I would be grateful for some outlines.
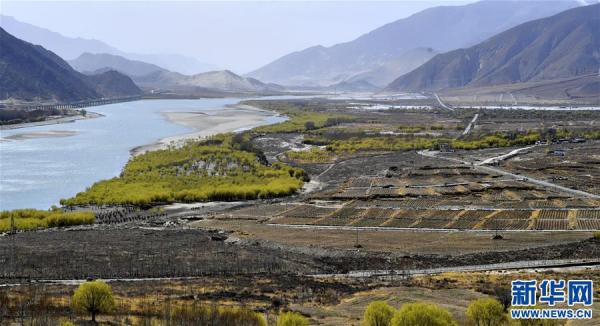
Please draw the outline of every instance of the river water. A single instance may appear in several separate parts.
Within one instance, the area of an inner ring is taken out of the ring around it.
[[[77,134],[71,136],[0,141],[0,210],[20,208],[33,208],[46,209],[63,198],[71,197],[97,181],[118,176],[130,156],[130,150],[135,147],[155,142],[163,138],[193,132],[190,128],[170,122],[162,116],[160,112],[204,112],[208,114],[216,108],[238,103],[240,99],[222,99],[172,100],[146,100],[105,105],[87,109],[101,114],[105,117],[82,120],[71,123],[48,125],[1,131],[2,139],[17,134],[57,131]],[[281,121],[274,117],[266,117],[261,124],[268,124]]]

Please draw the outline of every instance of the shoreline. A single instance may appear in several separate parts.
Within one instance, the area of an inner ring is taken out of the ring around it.
[[[197,139],[203,139],[217,134],[233,132],[240,130],[252,128],[261,125],[266,119],[281,116],[274,112],[243,104],[238,103],[236,104],[228,105],[218,108],[214,108],[215,111],[210,113],[199,111],[177,112],[162,112],[163,117],[172,123],[183,125],[194,130],[188,133],[166,137],[152,143],[135,147],[130,150],[131,156],[137,156],[150,151],[166,149],[170,146],[181,146],[190,140]]]
[[[84,120],[97,118],[104,117],[104,115],[99,113],[87,111],[86,115],[68,116],[50,119],[42,121],[32,122],[28,122],[16,124],[8,125],[0,125],[0,130],[11,130],[25,128],[42,126],[75,122],[79,120]]]

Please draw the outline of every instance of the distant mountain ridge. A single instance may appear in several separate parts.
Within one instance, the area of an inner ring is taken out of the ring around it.
[[[443,6],[426,9],[409,17],[392,22],[363,35],[352,41],[335,45],[330,47],[316,46],[284,56],[248,74],[263,81],[288,85],[325,86],[353,79],[357,75],[376,70],[397,59],[407,52],[420,48],[430,48],[442,52],[475,44],[505,30],[527,21],[552,15],[580,5],[577,1],[508,1],[483,1],[461,6]],[[416,59],[412,65],[405,64],[403,71],[396,71],[396,77],[417,67],[421,62]],[[387,85],[393,78],[384,81]]]
[[[122,73],[131,77],[147,75],[159,71],[165,71],[167,70],[156,65],[140,61],[127,59],[121,56],[104,53],[89,53],[85,52],[75,59],[68,61],[71,66],[78,71],[84,73],[91,73],[108,68]]]
[[[91,54],[87,53],[69,62],[79,72],[87,74],[94,74],[103,73],[110,70],[116,70],[132,78],[136,84],[151,91],[172,91],[177,93],[190,94],[221,92],[228,93],[265,93],[278,92],[284,90],[281,86],[263,83],[255,79],[242,77],[228,70],[214,71],[191,75],[187,75],[170,71],[158,66],[140,61],[131,60],[120,56],[108,54]]]
[[[266,84],[253,78],[246,78],[238,75],[228,70],[212,71],[189,76],[169,71],[157,71],[145,76],[134,77],[135,84],[145,88],[168,89],[185,93],[193,93],[200,90],[215,90],[234,93],[241,92],[252,93],[279,92],[284,90],[282,86],[271,84]]]
[[[553,16],[525,23],[497,35],[479,44],[469,48],[456,50],[436,56],[425,64],[409,73],[398,78],[386,88],[390,91],[434,91],[462,87],[475,87],[561,79],[598,73],[600,69],[600,3],[571,9]]]
[[[40,45],[67,60],[73,60],[85,53],[92,53],[96,54],[101,53],[117,55],[133,60],[144,61],[164,68],[173,71],[189,74],[193,74],[210,70],[214,70],[216,67],[212,65],[199,62],[197,59],[185,56],[174,54],[146,54],[128,53],[120,50],[101,41],[90,39],[68,37],[41,27],[19,21],[13,17],[9,16],[0,15],[0,26],[13,35],[18,38],[31,43]]]
[[[130,78],[115,71],[109,71],[99,75],[87,76],[75,71],[68,63],[52,52],[47,50],[41,46],[32,44],[19,39],[0,28],[0,99],[41,100],[51,100],[59,102],[65,102],[107,97],[119,97],[137,95],[141,94],[141,90],[136,86]]]

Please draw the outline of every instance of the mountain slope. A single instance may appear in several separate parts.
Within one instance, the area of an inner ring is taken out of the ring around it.
[[[137,95],[141,95],[142,93],[141,89],[127,76],[119,72],[112,70],[97,74],[84,76],[84,80],[89,86],[94,88],[96,92],[102,95],[102,97],[109,98],[115,98],[132,96]]]
[[[0,99],[12,98],[26,100],[52,100],[62,102],[76,101],[104,97],[110,97],[117,93],[121,96],[136,95],[142,91],[127,77],[115,72],[100,76],[86,76],[74,70],[63,60],[55,54],[38,45],[34,45],[23,41],[7,33],[4,29],[0,28]]]
[[[600,67],[600,4],[570,9],[554,16],[526,23],[499,34],[475,46],[465,49],[461,49],[438,55],[420,67],[392,82],[386,89],[396,91],[412,91],[435,90],[468,86],[473,87],[557,79],[597,73]]]
[[[34,44],[38,44],[64,58],[68,60],[72,60],[85,53],[104,53],[122,56],[131,60],[136,60],[151,63],[170,70],[188,74],[192,74],[210,70],[215,68],[214,66],[200,62],[195,58],[174,54],[149,54],[127,53],[113,47],[101,41],[90,39],[68,37],[49,30],[19,21],[13,17],[0,15],[0,26],[13,35],[18,38]]]
[[[208,89],[229,92],[276,92],[282,90],[281,86],[263,83],[253,78],[248,78],[242,77],[227,70],[221,71],[213,71],[189,76],[169,71],[158,71],[145,76],[135,77],[134,80],[137,84],[143,87],[162,89],[169,89],[180,92],[192,92],[197,89]]]
[[[103,53],[99,54],[85,53],[75,59],[70,61],[69,64],[78,71],[84,73],[89,73],[108,68],[111,70],[115,70],[131,77],[136,76],[143,76],[158,71],[164,71],[166,70],[156,65],[134,60],[130,60],[121,56]]]
[[[423,64],[433,57],[437,52],[430,48],[417,48],[403,53],[396,58],[390,60],[378,67],[368,71],[354,75],[346,80],[347,83],[365,82],[380,88],[384,87],[399,76],[404,74]]]
[[[470,46],[507,29],[527,21],[551,15],[579,5],[576,1],[483,1],[462,6],[446,6],[430,8],[406,18],[387,24],[352,41],[335,45],[331,47],[316,46],[287,55],[247,75],[265,81],[289,85],[326,85],[348,79],[357,74],[376,69],[397,58],[407,51],[419,48],[430,48],[443,52],[461,47]],[[418,67],[418,62],[416,66],[407,67],[408,71]]]

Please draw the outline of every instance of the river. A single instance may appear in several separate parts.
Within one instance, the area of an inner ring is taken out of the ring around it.
[[[1,131],[0,152],[0,210],[23,208],[31,208],[46,209],[63,198],[71,197],[97,181],[118,176],[130,156],[130,150],[138,146],[149,144],[165,138],[199,131],[189,127],[171,122],[163,116],[163,112],[199,112],[209,115],[214,114],[226,106],[238,103],[240,99],[222,99],[172,100],[145,100],[92,107],[86,110],[102,114],[104,117],[81,120],[72,123],[56,124]],[[274,115],[263,114],[259,125],[274,123],[282,120]],[[43,135],[38,138],[21,137],[28,134]]]

